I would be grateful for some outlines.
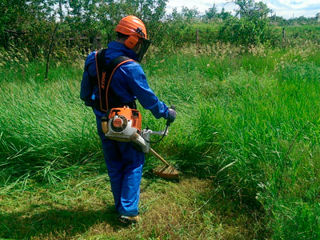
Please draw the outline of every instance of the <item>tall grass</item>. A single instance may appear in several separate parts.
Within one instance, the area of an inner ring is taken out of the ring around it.
[[[64,66],[58,67],[51,72],[50,80],[43,82],[43,74],[39,70],[44,68],[43,64],[32,63],[25,69],[25,73],[18,72],[15,68],[4,69],[0,94],[1,101],[0,108],[1,112],[0,127],[0,150],[1,158],[0,185],[4,186],[21,178],[25,180],[29,177],[54,182],[70,171],[72,164],[92,161],[91,157],[100,156],[99,143],[93,134],[95,129],[92,123],[93,117],[82,105],[78,97],[80,70],[68,69]]]
[[[151,58],[144,66],[151,86],[159,97],[167,103],[177,105],[178,116],[170,131],[169,137],[156,147],[159,152],[172,161],[186,174],[212,178],[216,188],[240,202],[255,208],[261,208],[269,219],[268,231],[272,231],[275,239],[292,239],[301,236],[307,239],[319,239],[319,194],[320,180],[318,167],[320,163],[319,113],[320,53],[316,47],[310,46],[301,50],[291,49],[284,50],[280,49],[253,48],[249,51],[243,52],[239,49],[217,44],[220,46],[202,48],[203,55],[186,48],[181,54],[167,56],[162,59]],[[57,66],[53,68],[48,81],[41,80],[43,66],[32,63],[22,71],[8,66],[1,71],[0,111],[0,154],[1,158],[0,185],[2,190],[20,179],[55,182],[62,179],[79,165],[94,162],[98,165],[103,162],[98,138],[96,133],[93,113],[81,103],[78,96],[82,69],[78,66]],[[150,113],[140,108],[144,117],[144,125],[154,129],[162,128],[165,121],[156,121]],[[153,164],[152,159],[148,159],[146,168]]]
[[[299,238],[312,239],[319,239],[319,192],[320,180],[317,168],[319,164],[319,94],[320,77],[319,51],[311,48],[303,50],[294,49],[270,51],[266,49],[260,53],[248,55],[216,57],[210,56],[175,56],[162,63],[160,69],[151,69],[150,73],[160,71],[163,81],[154,78],[152,82],[159,92],[163,85],[167,90],[163,96],[176,101],[181,114],[178,119],[174,131],[175,136],[168,139],[163,151],[171,153],[184,171],[202,176],[209,176],[213,177],[217,187],[250,205],[263,208],[271,219],[269,229],[274,230],[274,238],[289,239]]]

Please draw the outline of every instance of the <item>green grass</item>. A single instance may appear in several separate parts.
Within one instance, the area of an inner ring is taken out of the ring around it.
[[[310,40],[319,43],[320,32],[320,28],[319,24],[315,24],[317,25],[310,25],[290,26],[286,26],[285,29],[287,37],[290,41],[294,41],[297,39],[302,39],[310,41]]]
[[[178,183],[165,181],[153,178],[144,178],[141,187],[141,200],[140,211],[143,218],[140,224],[130,227],[123,227],[117,220],[117,216],[113,206],[112,196],[106,173],[98,173],[80,174],[75,178],[65,178],[63,184],[52,185],[32,183],[24,192],[15,191],[1,197],[0,206],[2,210],[0,214],[0,238],[21,239],[135,239],[232,239],[252,239],[259,235],[253,229],[259,229],[256,219],[259,213],[250,210],[245,211],[228,199],[217,195],[213,196],[206,190],[211,187],[209,181],[199,180],[194,178],[184,179]],[[246,226],[247,222],[252,224],[252,228]]]
[[[154,148],[174,164],[185,174],[186,182],[165,184],[148,178],[150,170],[159,163],[149,156],[145,168],[145,184],[153,185],[142,204],[151,204],[144,208],[145,223],[131,229],[119,229],[113,219],[115,215],[104,208],[112,204],[110,193],[105,193],[105,182],[99,182],[106,177],[93,113],[79,101],[79,90],[81,75],[81,64],[53,66],[48,81],[42,81],[43,63],[30,63],[24,70],[5,66],[1,72],[0,116],[0,184],[2,217],[7,223],[1,226],[2,237],[20,238],[25,234],[36,239],[57,237],[62,238],[102,239],[107,237],[119,240],[127,234],[133,239],[155,239],[160,236],[164,239],[197,239],[215,238],[220,239],[316,239],[320,237],[319,208],[320,177],[318,168],[320,161],[319,97],[320,77],[319,47],[307,44],[304,48],[272,49],[255,47],[245,53],[230,45],[206,46],[196,52],[192,49],[185,49],[178,54],[159,59],[150,56],[144,66],[151,86],[158,96],[167,103],[176,105],[178,116],[171,128],[169,136]],[[153,129],[161,129],[165,125],[165,120],[155,120],[151,114],[141,108],[145,125]],[[15,207],[28,193],[34,196],[22,207]],[[44,200],[40,208],[31,208],[40,198]],[[164,205],[157,201],[158,189],[163,197]],[[89,188],[79,190],[77,185],[82,182]],[[60,224],[61,220],[73,227],[65,228]],[[48,193],[41,197],[42,189],[49,189]],[[23,221],[20,225],[12,224],[13,220]],[[190,176],[202,179],[190,181]],[[23,229],[14,234],[14,228]],[[175,220],[173,212],[179,212]],[[249,226],[241,221],[250,221]],[[35,227],[21,227],[30,224]],[[93,185],[97,178],[99,184]],[[167,213],[170,220],[165,221]],[[88,218],[87,224],[82,218]],[[155,217],[160,214],[160,221]],[[37,226],[36,221],[43,225]]]
[[[80,85],[74,85],[75,80],[72,76],[73,70],[69,71],[60,67],[52,71],[52,76],[56,76],[57,81],[53,81],[49,80],[44,82],[40,80],[42,73],[37,70],[41,67],[32,64],[26,75],[31,77],[25,79],[18,73],[18,77],[17,81],[6,81],[2,88],[0,93],[2,101],[1,106],[2,117],[0,121],[1,129],[1,146],[0,150],[2,158],[1,165],[6,167],[1,171],[0,178],[0,185],[15,182],[16,178],[20,178],[24,176],[31,176],[43,180],[54,182],[69,171],[66,167],[72,167],[72,164],[88,161],[99,152],[99,148],[97,139],[92,137],[92,132],[94,132],[93,117],[81,104],[77,94]],[[80,71],[76,71],[79,77]]]

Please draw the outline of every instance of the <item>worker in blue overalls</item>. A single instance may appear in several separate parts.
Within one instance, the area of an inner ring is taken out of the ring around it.
[[[109,43],[108,47],[104,53],[103,60],[107,64],[120,56],[124,56],[135,61],[127,61],[115,70],[108,89],[113,93],[108,95],[109,104],[109,108],[115,107],[128,106],[132,108],[136,108],[135,102],[136,98],[144,108],[150,110],[157,119],[162,117],[172,122],[175,120],[176,112],[158,99],[148,85],[145,74],[139,63],[147,50],[150,42],[147,38],[147,32],[144,23],[138,18],[134,16],[128,16],[121,19],[115,30],[117,33],[117,40]],[[101,139],[104,156],[108,171],[116,209],[120,215],[120,221],[127,223],[137,222],[139,218],[138,208],[142,170],[145,159],[144,153],[135,149],[131,143],[113,141],[106,138],[103,133],[101,127],[101,118],[105,117],[106,113],[100,110],[100,101],[99,88],[97,81],[96,52],[92,52],[86,59],[82,82],[80,95],[81,99],[85,101],[86,105],[92,106],[96,117],[98,133]]]

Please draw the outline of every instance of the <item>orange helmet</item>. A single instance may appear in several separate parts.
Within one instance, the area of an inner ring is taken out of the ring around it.
[[[145,25],[140,19],[135,16],[130,15],[125,17],[121,19],[119,23],[116,27],[115,31],[125,35],[130,36],[125,40],[124,45],[129,48],[132,49],[136,46],[139,41],[142,43],[139,49],[136,53],[137,53],[137,59],[140,63],[149,46],[151,42],[147,37],[147,33]]]
[[[135,46],[138,42],[140,38],[145,39],[147,39],[147,33],[146,28],[143,22],[138,18],[134,16],[127,16],[123,18],[122,18],[119,23],[116,27],[115,31],[129,36],[129,38],[125,41],[125,45],[129,48],[131,49],[135,47]]]

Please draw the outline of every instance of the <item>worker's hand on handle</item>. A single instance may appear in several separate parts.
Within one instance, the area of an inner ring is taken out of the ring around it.
[[[168,127],[176,118],[176,113],[174,105],[173,107],[172,105],[169,109],[167,121],[166,125],[167,123]]]

